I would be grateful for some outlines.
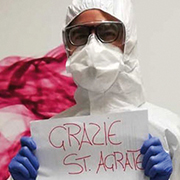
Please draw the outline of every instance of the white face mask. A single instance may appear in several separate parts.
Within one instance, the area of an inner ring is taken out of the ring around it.
[[[123,60],[123,55],[121,49],[111,44],[108,44],[102,43],[98,40],[96,38],[93,34],[89,39],[88,44],[87,42],[86,46],[77,48],[75,52],[68,59],[66,63],[66,65],[67,71],[71,73],[75,82],[78,86],[80,86],[85,89],[90,91],[102,93],[108,90],[113,84],[115,82],[119,72],[123,70],[124,64],[122,58]]]

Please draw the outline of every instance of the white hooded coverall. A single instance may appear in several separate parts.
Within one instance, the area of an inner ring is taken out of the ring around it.
[[[131,0],[73,0],[72,4],[68,8],[66,19],[66,27],[79,15],[83,12],[87,10],[94,9],[98,9],[103,11],[115,17],[121,21],[125,25],[126,33],[126,39],[124,52],[123,57],[123,64],[118,76],[111,87],[105,92],[101,93],[91,91],[78,86],[77,90],[75,94],[76,105],[54,117],[55,118],[97,114],[113,113],[122,111],[127,110],[131,110],[135,108],[145,108],[148,110],[149,128],[149,132],[151,135],[159,138],[165,150],[169,152],[172,159],[173,167],[173,172],[170,178],[172,180],[177,180],[180,176],[180,120],[178,116],[167,110],[156,106],[146,102],[144,96],[144,91],[141,79],[141,76],[139,68],[139,64],[137,56],[137,37],[135,21],[134,20],[132,4]],[[71,63],[68,58],[67,66]],[[102,84],[98,84],[99,86]]]

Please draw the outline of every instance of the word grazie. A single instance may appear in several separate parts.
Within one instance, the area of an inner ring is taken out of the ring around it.
[[[110,145],[117,146],[122,144],[122,143],[116,135],[115,129],[121,124],[121,120],[118,120],[114,121],[108,125],[106,124],[108,123],[104,122],[100,124],[96,123],[85,123],[85,122],[81,124],[73,123],[66,123],[61,126],[57,126],[52,129],[49,134],[49,141],[52,146],[52,147],[62,149],[63,149],[65,152],[67,148],[74,147],[72,148],[78,147],[79,152],[83,146],[83,145],[96,146],[105,146]],[[62,136],[65,132],[66,136]],[[66,137],[63,140],[62,137]]]

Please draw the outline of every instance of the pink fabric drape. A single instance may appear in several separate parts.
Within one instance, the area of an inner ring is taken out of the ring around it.
[[[59,46],[51,51],[43,57],[39,58],[23,58],[18,56],[8,57],[0,61],[0,180],[5,180],[9,177],[8,169],[8,165],[13,156],[16,154],[20,147],[19,141],[22,136],[30,136],[29,125],[30,121],[40,119],[46,119],[51,117],[56,114],[61,112],[66,109],[75,104],[74,98],[73,98],[76,87],[71,77],[65,76],[65,64],[67,57],[63,46]]]

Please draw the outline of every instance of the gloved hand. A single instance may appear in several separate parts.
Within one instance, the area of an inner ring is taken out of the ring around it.
[[[141,154],[143,154],[144,155],[142,163],[142,167],[144,168],[146,177],[147,176],[150,177],[150,180],[169,180],[170,176],[172,172],[172,161],[169,154],[165,152],[159,139],[150,135],[149,134],[149,139],[145,141],[142,147],[141,148]]]
[[[17,155],[12,159],[9,165],[9,170],[13,179],[16,180],[35,180],[37,175],[37,171],[39,167],[39,163],[37,158],[33,153],[33,152],[36,148],[36,145],[32,138],[28,137],[22,137],[21,140],[21,148]]]

